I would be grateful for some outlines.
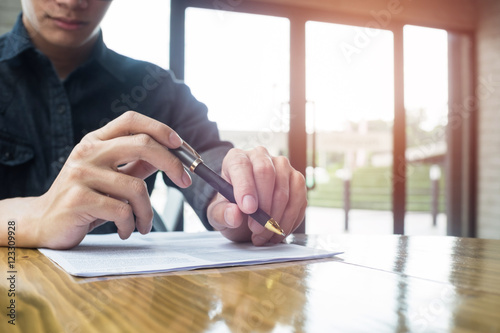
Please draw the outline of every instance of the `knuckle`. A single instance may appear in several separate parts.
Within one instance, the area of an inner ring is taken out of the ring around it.
[[[149,135],[145,134],[138,134],[132,136],[135,143],[136,144],[139,146],[150,146],[153,144],[153,140]]]
[[[77,164],[73,164],[69,163],[68,166],[67,170],[66,170],[69,181],[77,182],[82,180],[86,178],[89,174],[89,170]]]
[[[255,151],[261,154],[268,155],[270,155],[267,149],[263,146],[257,146],[255,149]]]
[[[123,202],[117,201],[116,205],[115,205],[113,213],[117,218],[117,220],[125,220],[129,218],[132,214],[132,207],[128,204]]]
[[[263,175],[274,174],[276,170],[275,169],[274,165],[272,163],[269,159],[261,159],[259,160],[254,162],[253,168],[256,175]]]
[[[239,154],[244,151],[240,150],[242,149],[236,148],[231,148],[226,155],[226,156],[230,156],[235,154]]]
[[[84,158],[90,155],[91,155],[94,150],[95,146],[94,142],[90,140],[83,140],[75,146],[73,150],[73,156],[79,159]]]
[[[98,131],[93,131],[88,133],[83,136],[80,142],[83,142],[96,140],[97,136],[96,133],[99,131],[97,130]]]
[[[226,156],[226,160],[227,159],[241,158],[241,156],[245,156],[245,154],[243,150],[237,148],[233,148],[231,149],[230,149]]]
[[[165,130],[166,129],[173,131],[170,127],[159,121],[153,120],[152,118],[152,120],[148,126],[151,130],[153,132],[160,132]]]
[[[298,189],[307,187],[306,186],[306,180],[303,174],[297,171],[294,171],[292,175],[293,179],[293,183],[297,184],[297,187]]]
[[[137,116],[138,116],[137,112],[133,111],[126,111],[120,118],[122,119],[124,123],[129,124],[133,123],[137,120]]]
[[[285,203],[289,201],[290,195],[289,189],[290,188],[281,186],[275,190],[274,198],[275,202],[283,202]]]
[[[78,185],[74,186],[71,186],[67,191],[65,197],[65,199],[69,201],[73,201],[76,197],[80,203],[82,204],[86,204],[91,201],[92,193],[91,193],[83,187]]]
[[[231,169],[236,169],[249,164],[249,160],[246,154],[241,150],[233,150],[230,155],[226,156],[226,160],[228,161],[228,167]]]
[[[291,166],[288,158],[284,156],[277,156],[279,157],[274,157],[274,163],[277,165],[284,167],[291,168]]]
[[[147,186],[145,182],[141,179],[136,178],[131,180],[129,185],[130,187],[131,192],[138,196],[143,196],[148,194]]]

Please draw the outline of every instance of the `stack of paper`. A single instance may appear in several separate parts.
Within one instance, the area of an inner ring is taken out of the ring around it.
[[[60,250],[38,249],[45,255],[72,275],[85,277],[109,275],[134,274],[156,272],[165,272],[203,268],[258,264],[330,257],[339,253],[310,248],[302,246],[284,243],[261,247],[256,247],[249,243],[233,243],[217,232],[190,233],[176,232],[154,232],[147,235],[141,235],[135,232],[128,240],[121,240],[117,234],[97,235],[87,235],[80,245],[70,250]]]

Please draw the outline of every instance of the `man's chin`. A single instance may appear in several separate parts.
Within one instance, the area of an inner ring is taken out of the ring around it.
[[[51,45],[55,47],[63,48],[68,49],[73,49],[80,48],[95,40],[97,35],[95,34],[91,35],[90,37],[88,33],[78,32],[63,32],[59,31],[59,32],[49,34],[45,40]]]

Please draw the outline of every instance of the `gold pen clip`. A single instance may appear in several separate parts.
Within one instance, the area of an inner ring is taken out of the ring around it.
[[[194,171],[199,164],[203,162],[202,158],[201,157],[189,144],[184,141],[182,142],[181,148],[192,155],[194,159],[193,163],[190,165],[189,170],[194,173]]]

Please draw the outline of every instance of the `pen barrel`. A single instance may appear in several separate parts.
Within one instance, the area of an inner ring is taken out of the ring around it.
[[[258,208],[257,211],[249,215],[260,224],[264,226],[271,218],[268,214],[263,211],[262,209]]]
[[[176,149],[170,149],[169,151],[177,157],[182,163],[185,166],[189,169],[191,168],[192,164],[196,161],[198,157],[193,154],[190,150],[186,148],[187,147],[183,145]]]
[[[192,172],[196,174],[222,195],[229,201],[233,203],[236,203],[233,186],[205,164],[203,162],[200,155],[190,146],[185,141],[179,148],[170,150],[182,163],[186,167]],[[283,230],[279,226],[276,221],[272,219],[269,215],[259,208],[253,213],[249,215],[260,224],[270,230],[276,233],[284,236]]]
[[[232,203],[236,203],[234,192],[232,185],[226,181],[219,175],[205,164],[201,160],[200,156],[196,154],[189,145],[184,144],[177,148],[169,151],[176,156],[182,163],[188,169],[196,174]]]
[[[222,194],[226,199],[233,203],[236,203],[233,186],[225,180],[219,175],[211,169],[205,164],[201,162],[196,168],[194,172],[204,180],[210,185],[218,192]],[[249,215],[260,224],[264,226],[271,218],[268,214],[263,211],[262,209],[258,208],[257,211]]]
[[[228,200],[233,203],[236,203],[233,186],[225,180],[219,175],[205,164],[201,163],[195,168],[194,172]]]

